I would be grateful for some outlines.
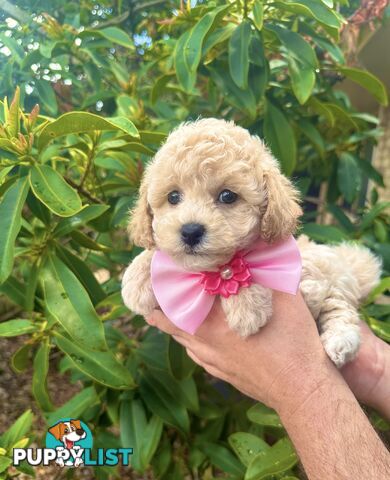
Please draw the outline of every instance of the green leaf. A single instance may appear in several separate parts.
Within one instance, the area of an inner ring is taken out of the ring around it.
[[[299,461],[291,442],[286,436],[280,440],[268,450],[260,452],[257,456],[255,456],[249,465],[245,475],[245,480],[258,480],[267,479],[272,475],[278,475],[292,468]]]
[[[29,320],[25,319],[14,319],[0,323],[0,337],[12,337],[26,334],[36,332],[38,329],[38,325]]]
[[[279,417],[276,412],[263,404],[258,403],[253,406],[247,411],[247,416],[249,420],[255,423],[262,425],[275,427],[279,428],[283,428]]]
[[[390,290],[390,277],[386,277],[381,279],[380,283],[371,291],[365,302],[365,304],[367,304],[371,303],[375,300],[382,294],[387,291]]]
[[[51,225],[52,219],[52,215],[48,208],[34,196],[34,194],[30,191],[27,197],[27,204],[32,213],[38,218],[46,225]]]
[[[263,2],[260,0],[256,0],[254,1],[253,10],[253,21],[256,27],[259,31],[262,30],[263,24],[264,15],[263,8]]]
[[[124,401],[121,403],[120,416],[120,432],[123,447],[127,448],[131,447],[134,451],[132,458],[132,465],[135,470],[143,472],[150,462],[156,450],[161,437],[163,424],[160,418],[155,415],[152,416],[149,422],[147,422],[144,408],[142,402],[137,399],[130,401]]]
[[[284,114],[275,106],[268,100],[264,124],[264,136],[272,152],[280,163],[283,171],[286,175],[290,175],[294,170],[296,164],[297,150],[295,135],[293,130]]]
[[[371,317],[369,317],[367,321],[370,327],[376,335],[387,342],[390,342],[390,323],[377,320]]]
[[[25,292],[25,300],[24,305],[26,312],[32,312],[34,309],[35,297],[38,280],[40,269],[40,261],[38,260],[32,264],[29,274],[27,288]]]
[[[45,339],[41,344],[35,356],[33,365],[32,392],[34,397],[41,410],[46,411],[52,411],[54,408],[49,396],[47,388],[47,376],[49,369],[49,355],[51,347],[48,339]]]
[[[214,9],[206,14],[195,24],[193,28],[187,31],[178,39],[174,53],[175,68],[178,80],[182,87],[189,93],[193,92],[196,80],[196,73],[201,59],[203,44],[207,35],[214,27],[216,23],[230,7],[230,5],[225,5]]]
[[[67,234],[81,226],[86,224],[92,220],[99,217],[111,207],[108,205],[90,205],[86,206],[76,214],[60,221],[54,230],[54,237],[61,237]]]
[[[5,127],[8,131],[11,137],[16,137],[20,131],[20,88],[16,87],[14,96],[8,110],[6,99],[4,102],[5,123]]]
[[[338,205],[332,204],[327,204],[327,209],[334,217],[338,222],[347,232],[351,233],[355,231],[355,226],[344,212]]]
[[[132,463],[132,467],[137,471],[143,473],[147,465],[143,461],[142,452],[144,439],[144,435],[147,425],[145,410],[142,403],[139,399],[134,399],[132,400],[126,400],[121,402],[120,411],[120,433],[121,443],[123,448],[133,448]]]
[[[77,230],[76,230],[70,233],[73,240],[81,246],[88,249],[98,251],[108,252],[112,250],[111,249],[105,245],[99,243],[89,236]]]
[[[39,102],[43,104],[46,110],[50,115],[55,116],[58,112],[58,108],[56,96],[54,91],[49,81],[36,79],[34,81],[37,91],[37,97],[39,98]]]
[[[236,27],[234,24],[230,23],[220,28],[215,29],[212,33],[208,34],[203,44],[202,57],[205,57],[213,47],[229,39]]]
[[[120,45],[126,48],[134,49],[134,43],[127,33],[123,30],[117,27],[108,27],[100,29],[86,29],[79,37],[94,35],[95,36],[97,35],[102,37],[113,43]]]
[[[67,267],[64,263],[54,256],[49,256],[43,269],[41,277],[47,309],[50,313],[61,325],[72,338],[81,345],[98,350],[106,350],[107,346],[105,340],[103,325],[92,304],[89,297],[77,278]]]
[[[34,417],[32,411],[29,409],[20,416],[16,420],[9,429],[0,436],[0,445],[5,448],[9,448],[13,446],[16,442],[23,438],[27,435],[31,433],[32,423]]]
[[[29,177],[30,185],[35,196],[49,209],[58,216],[67,217],[75,214],[82,209],[82,205],[81,200],[78,194],[54,169],[47,165],[40,165],[36,164],[31,168]]]
[[[382,174],[372,165],[368,159],[363,159],[359,157],[355,157],[356,160],[360,169],[364,172],[365,175],[376,183],[383,188],[385,188],[385,184],[384,183]]]
[[[38,147],[40,150],[55,138],[72,133],[86,133],[98,130],[118,130],[135,137],[139,137],[138,131],[132,122],[127,117],[118,117],[104,118],[94,114],[86,112],[70,112],[62,115],[52,122],[47,123],[44,128],[40,131],[38,142]]]
[[[0,456],[0,473],[5,471],[13,462],[11,458],[4,456]],[[2,476],[1,478],[3,478]]]
[[[141,456],[145,465],[149,465],[159,445],[163,429],[163,423],[161,418],[153,414],[143,434],[144,438],[143,447],[142,446]]]
[[[169,351],[168,349],[170,369],[174,377],[179,380],[190,377],[194,371],[196,367],[196,365],[188,356],[185,349],[177,342],[170,336],[169,343]]]
[[[27,177],[22,177],[17,180],[4,194],[0,202],[0,284],[4,282],[10,275],[13,267],[15,252],[14,254],[15,241],[20,229],[21,225],[22,209],[26,199],[28,191],[28,184]]]
[[[254,94],[250,89],[242,90],[236,85],[230,76],[229,72],[225,72],[218,69],[213,69],[209,67],[210,74],[217,87],[221,90],[225,97],[226,101],[233,105],[235,107],[247,114],[252,121],[256,118],[256,100]]]
[[[199,449],[206,454],[209,458],[211,463],[216,467],[229,474],[237,476],[241,479],[244,472],[244,468],[241,464],[227,448],[216,443],[207,442],[203,442],[199,445]]]
[[[372,225],[375,219],[385,210],[386,210],[390,209],[390,202],[382,202],[378,203],[365,214],[363,216],[361,219],[360,228],[363,230],[367,228]]]
[[[333,113],[329,107],[324,103],[319,100],[315,97],[312,96],[309,101],[308,103],[312,110],[319,115],[320,115],[326,118],[331,127],[333,127],[335,123],[335,118]]]
[[[385,106],[388,104],[388,100],[387,91],[385,85],[375,76],[369,72],[361,69],[349,67],[339,66],[338,65],[337,70],[339,72],[349,79],[358,84],[371,93],[380,104]]]
[[[85,388],[60,407],[53,412],[47,415],[47,424],[50,426],[56,423],[61,418],[80,418],[84,411],[89,408],[101,402],[98,396],[94,387],[90,385],[90,387]]]
[[[185,433],[189,433],[189,417],[187,411],[180,398],[177,398],[171,388],[171,385],[163,381],[160,376],[149,371],[147,371],[142,375],[140,385],[140,392],[143,400],[151,411],[162,419],[166,423],[175,427]]]
[[[1,32],[0,35],[0,42],[5,46],[11,51],[12,57],[14,59],[20,64],[24,58],[25,54],[23,47],[19,44],[13,36],[8,36]]]
[[[261,438],[257,436],[247,432],[237,432],[232,434],[228,437],[228,441],[231,447],[234,451],[242,463],[247,467],[253,459],[257,454],[270,448],[268,444]]]
[[[191,30],[187,30],[177,41],[174,53],[175,69],[178,81],[185,91],[189,93],[194,93],[194,88],[196,80],[196,70],[190,70],[189,66],[186,62],[186,59],[184,54],[186,45],[191,33]]]
[[[102,287],[97,280],[94,274],[86,262],[66,248],[56,244],[56,249],[58,256],[74,274],[81,283],[87,292],[94,306],[106,298],[106,294]]]
[[[16,373],[20,373],[24,371],[31,365],[30,358],[30,354],[32,347],[32,343],[26,343],[19,348],[15,351],[11,358],[11,367]]]
[[[282,9],[295,13],[304,15],[314,19],[324,26],[328,33],[332,35],[333,38],[338,39],[338,32],[342,24],[342,23],[338,15],[333,11],[317,0],[307,0],[291,1],[287,0],[280,4],[279,4]]]
[[[343,152],[339,155],[339,159],[337,173],[337,178],[338,186],[340,190],[344,196],[345,200],[350,203],[354,200],[359,190],[361,183],[361,174],[355,158],[353,155],[347,152]]]
[[[52,58],[53,49],[57,46],[58,42],[53,40],[49,40],[44,43],[43,42],[41,43],[40,41],[39,50],[40,54],[44,57],[48,59]]]
[[[336,62],[340,64],[344,64],[345,60],[343,52],[340,47],[336,44],[332,43],[328,41],[322,37],[316,35],[312,37],[316,44]]]
[[[10,173],[13,170],[14,166],[12,165],[8,167],[2,167],[1,171],[0,172],[0,184],[4,181],[9,172]]]
[[[76,343],[56,332],[55,335],[55,341],[57,345],[70,359],[75,367],[97,382],[114,389],[130,389],[135,388],[135,383],[129,371],[121,364],[117,361],[114,355],[111,351],[101,351],[93,350],[77,345]]]
[[[322,136],[314,125],[310,122],[303,119],[299,119],[298,125],[303,134],[307,137],[322,158],[324,158],[325,152],[325,144],[324,140]]]
[[[312,239],[324,243],[335,243],[343,241],[348,239],[348,235],[338,228],[334,226],[328,225],[322,225],[314,223],[307,223],[302,226],[302,233],[308,235]]]
[[[226,5],[214,9],[203,16],[191,30],[184,48],[185,63],[187,64],[190,71],[196,71],[200,62],[203,43],[208,33],[213,27],[215,23],[230,7],[230,5]]]
[[[155,104],[159,98],[163,95],[166,85],[167,85],[174,75],[175,74],[164,74],[158,78],[154,84],[150,94],[150,100],[152,104]]]
[[[276,25],[270,25],[268,28],[276,34],[283,46],[284,54],[289,66],[289,70],[293,91],[299,102],[303,104],[308,100],[313,90],[315,83],[315,70],[318,64],[316,56],[314,51],[310,44],[303,39],[299,34]]]
[[[249,59],[249,45],[251,34],[251,27],[248,21],[244,20],[235,30],[232,35],[229,42],[229,68],[231,77],[237,86],[241,89],[247,89],[248,85]]]

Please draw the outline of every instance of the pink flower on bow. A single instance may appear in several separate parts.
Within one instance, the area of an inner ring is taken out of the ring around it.
[[[237,293],[241,287],[248,287],[251,283],[252,277],[247,264],[241,253],[239,251],[229,263],[224,265],[216,272],[202,272],[200,282],[204,287],[204,289],[208,294],[215,295],[219,294],[226,298]]]

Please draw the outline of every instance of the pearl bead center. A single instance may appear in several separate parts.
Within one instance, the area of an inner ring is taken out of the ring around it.
[[[222,279],[227,280],[228,280],[233,277],[233,272],[231,268],[228,266],[227,266],[223,268],[220,273]]]

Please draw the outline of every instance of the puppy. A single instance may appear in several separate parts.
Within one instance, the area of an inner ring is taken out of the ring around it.
[[[80,420],[72,420],[64,422],[60,422],[51,427],[48,431],[58,440],[63,443],[64,447],[57,447],[57,450],[68,449],[78,450],[82,447],[75,445],[76,442],[86,437],[86,433],[82,427]],[[82,457],[75,458],[74,465],[75,467],[79,467],[83,462]],[[66,464],[62,458],[59,458],[55,461],[62,467]],[[73,465],[73,462],[67,462],[66,465]]]
[[[122,296],[127,307],[135,313],[147,316],[158,306],[151,284],[151,259],[156,248],[165,253],[177,264],[190,272],[214,271],[231,260],[236,252],[248,248],[260,239],[271,245],[289,237],[296,231],[298,219],[302,212],[298,202],[298,193],[290,181],[281,173],[277,162],[259,138],[231,122],[209,118],[183,124],[171,133],[145,171],[140,188],[139,199],[132,213],[129,228],[133,243],[146,249],[128,266],[122,281]],[[334,363],[339,367],[354,357],[360,344],[358,304],[377,283],[380,276],[380,261],[365,248],[346,243],[333,246],[317,245],[303,235],[297,240],[303,262],[300,289],[311,312],[316,320],[325,350]],[[256,333],[272,316],[272,290],[254,283],[221,301],[229,326],[244,337]]]

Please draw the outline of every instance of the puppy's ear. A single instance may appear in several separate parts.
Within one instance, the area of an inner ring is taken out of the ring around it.
[[[266,195],[266,209],[261,221],[261,236],[266,242],[271,242],[283,239],[294,233],[297,227],[299,217],[302,213],[299,203],[299,194],[290,181],[280,171],[275,162],[274,165],[267,167],[263,172],[263,185]]]
[[[81,426],[81,421],[79,420],[72,420],[74,419],[70,420],[70,423],[77,429],[83,428]]]
[[[51,427],[48,431],[58,440],[60,440],[61,434],[61,423],[59,423]]]
[[[151,210],[148,204],[147,197],[148,183],[146,174],[144,175],[139,192],[139,197],[134,208],[131,213],[130,223],[128,229],[131,240],[138,246],[148,249],[154,248],[155,244],[153,239],[152,222],[152,215]]]

